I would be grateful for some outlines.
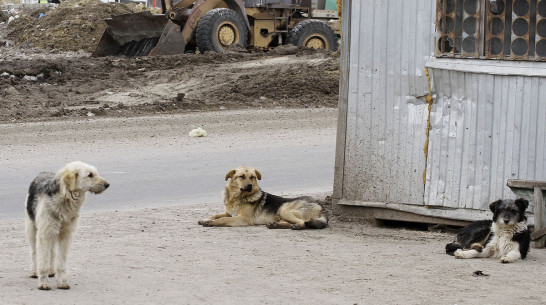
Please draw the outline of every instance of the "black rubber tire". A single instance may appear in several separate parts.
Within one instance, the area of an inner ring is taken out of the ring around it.
[[[324,45],[320,48],[326,49],[330,51],[337,51],[338,47],[338,41],[337,36],[334,31],[329,25],[324,22],[319,20],[310,19],[298,23],[289,33],[288,36],[287,43],[292,44],[298,46],[306,46],[306,43],[311,39],[315,39]]]
[[[198,22],[196,30],[196,40],[197,46],[200,52],[212,51],[220,53],[224,52],[230,45],[239,45],[244,48],[247,48],[248,38],[248,29],[244,20],[233,10],[225,8],[217,8],[205,13],[201,19]],[[221,26],[227,25],[236,33],[234,42],[229,45],[223,45],[217,36]]]

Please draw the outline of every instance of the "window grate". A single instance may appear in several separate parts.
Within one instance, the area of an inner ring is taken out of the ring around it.
[[[436,33],[436,47],[435,54],[439,57],[466,58],[477,58],[511,60],[546,61],[546,0],[437,0]]]

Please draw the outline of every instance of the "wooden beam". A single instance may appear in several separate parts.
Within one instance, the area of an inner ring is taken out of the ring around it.
[[[542,190],[541,186],[534,186],[534,208],[535,232],[539,232],[545,227],[546,215],[546,209],[544,208],[544,204]],[[546,236],[542,236],[535,240],[535,248],[543,248],[546,243]]]
[[[526,180],[512,179],[508,179],[507,182],[507,186],[508,186],[512,188],[520,188],[533,190],[536,187],[538,187],[542,189],[542,190],[546,190],[546,181],[540,181]]]
[[[531,234],[531,239],[533,240],[537,240],[537,239],[546,235],[546,227],[541,228],[543,229],[537,230]]]

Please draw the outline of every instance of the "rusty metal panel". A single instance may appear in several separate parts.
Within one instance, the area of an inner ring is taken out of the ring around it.
[[[539,0],[536,11],[536,24],[535,29],[536,27],[535,40],[535,52],[537,60],[546,60],[546,0]]]
[[[494,6],[488,3],[487,15],[488,35],[486,45],[486,58],[491,59],[531,60],[535,60],[535,49],[534,42],[535,24],[532,19],[536,17],[537,2],[532,0],[520,0],[516,1],[510,0],[505,1],[496,1]]]
[[[480,43],[482,28],[482,8],[481,1],[477,0],[437,0],[436,19],[436,30],[437,36],[435,52],[437,56],[455,57],[462,58],[469,57],[478,58],[480,54]]]
[[[546,181],[546,118],[546,79],[542,78],[512,75],[496,75],[437,69],[433,69],[433,78],[434,90],[437,98],[432,108],[431,117],[432,130],[430,135],[429,154],[426,176],[425,202],[432,206],[437,206],[481,210],[487,210],[489,203],[500,198],[516,198],[506,185],[507,178]]]
[[[437,57],[464,58],[541,61],[546,60],[546,0],[436,0],[436,41],[435,53]]]
[[[390,202],[423,205],[425,157],[423,149],[426,137],[428,110],[426,97],[429,92],[429,84],[425,71],[425,61],[434,54],[435,29],[434,24],[436,8],[429,0],[394,1],[380,0],[351,1],[350,47],[347,108],[342,193],[344,199],[368,202]]]
[[[486,41],[486,53],[485,55],[487,59],[496,58],[500,58],[504,57],[505,35],[504,36],[506,20],[504,12],[505,11],[505,7],[504,3],[497,2],[492,8],[487,9],[487,22],[488,26],[486,32],[487,36]]]

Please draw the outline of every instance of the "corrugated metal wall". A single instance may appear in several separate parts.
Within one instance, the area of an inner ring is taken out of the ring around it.
[[[433,69],[434,90],[437,97],[432,108],[431,119],[430,150],[427,168],[425,203],[432,205],[486,210],[489,203],[500,198],[516,198],[506,185],[506,179],[546,180],[546,79],[537,77],[507,76],[461,72],[438,69]]]
[[[429,84],[425,71],[425,62],[433,55],[434,45],[434,34],[435,6],[431,0],[366,0],[350,1],[350,49],[343,49],[348,53],[349,69],[345,143],[342,182],[342,197],[349,200],[360,200],[368,202],[395,202],[422,205],[424,196],[423,172],[425,168],[425,157],[423,149],[425,144],[428,113],[428,105],[425,98],[429,91]]]
[[[490,202],[500,198],[516,198],[506,185],[507,179],[546,180],[546,71],[546,63],[456,59],[438,59],[434,57],[436,1],[424,0],[346,0],[344,14],[350,13],[350,18],[343,20],[343,25],[351,30],[343,39],[341,88],[334,198],[341,199],[341,204],[379,206],[408,211],[425,215],[471,220],[483,216]],[[430,132],[427,157],[424,153],[429,111],[425,96],[430,93],[429,83],[434,95],[430,116]],[[431,81],[426,78],[425,65],[430,67]],[[426,181],[422,178],[426,167]],[[435,206],[443,209],[428,209]]]

